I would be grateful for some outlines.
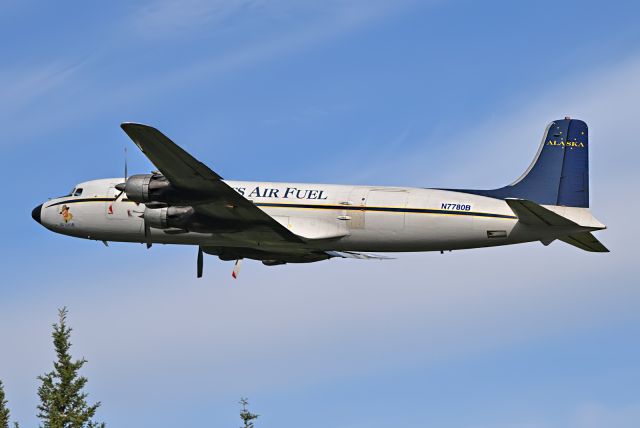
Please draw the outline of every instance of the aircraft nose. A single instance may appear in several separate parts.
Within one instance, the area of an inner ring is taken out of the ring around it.
[[[32,217],[34,220],[40,224],[42,224],[41,222],[41,218],[42,204],[40,204],[32,210]]]

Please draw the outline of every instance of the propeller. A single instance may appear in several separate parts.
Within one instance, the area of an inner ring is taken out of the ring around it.
[[[197,266],[197,278],[201,278],[203,275],[203,251],[201,246],[198,247]]]
[[[124,182],[116,185],[115,188],[121,192],[116,196],[116,197],[114,202],[118,200],[121,197],[125,190],[127,178],[128,178],[128,168],[127,153],[127,149],[125,146],[124,151]]]

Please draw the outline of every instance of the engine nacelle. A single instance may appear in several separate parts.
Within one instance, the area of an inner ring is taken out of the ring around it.
[[[162,202],[169,202],[173,199],[172,196],[178,193],[168,180],[162,174],[141,174],[128,177],[124,186],[124,190],[129,200],[140,203],[144,203],[153,201]]]
[[[194,222],[195,214],[193,207],[183,207],[169,206],[171,207],[155,208],[145,208],[144,215],[144,219],[149,227],[161,229],[174,228],[189,230]]]
[[[185,206],[197,202],[202,202],[211,198],[210,195],[183,189],[179,189],[172,185],[168,179],[163,175],[158,173],[152,174],[144,174],[134,175],[127,179],[125,183],[118,184],[115,188],[125,192],[129,200],[140,203],[153,203]]]

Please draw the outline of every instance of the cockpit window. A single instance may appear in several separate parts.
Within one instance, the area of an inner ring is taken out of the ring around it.
[[[83,190],[83,188],[76,188],[74,192],[73,191],[73,196],[80,196],[82,194]]]

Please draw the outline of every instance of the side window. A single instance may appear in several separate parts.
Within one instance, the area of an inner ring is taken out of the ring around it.
[[[73,196],[81,196],[81,195],[83,191],[83,189],[82,188],[78,188],[73,192]]]

